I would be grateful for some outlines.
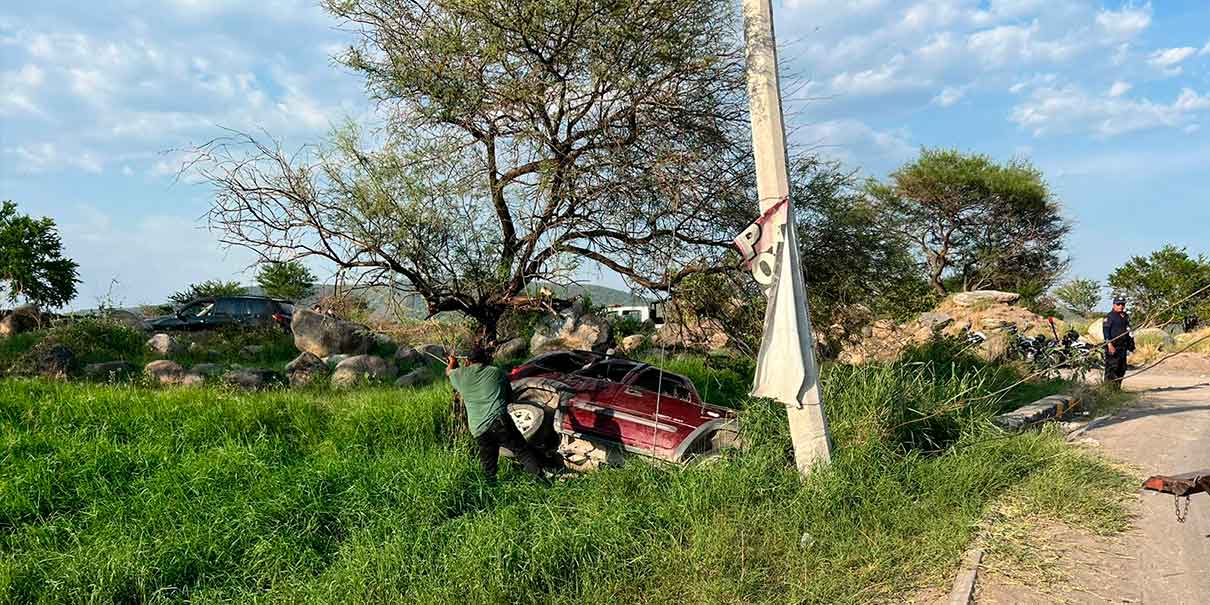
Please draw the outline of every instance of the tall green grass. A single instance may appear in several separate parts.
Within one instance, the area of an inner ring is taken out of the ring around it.
[[[742,424],[750,448],[709,463],[678,467],[632,460],[625,466],[543,487],[507,466],[498,488],[483,484],[468,441],[447,442],[449,387],[333,393],[318,391],[249,394],[213,389],[154,390],[120,386],[85,386],[13,380],[0,385],[0,601],[23,602],[720,603],[860,602],[893,599],[916,587],[943,582],[992,499],[1042,472],[1051,486],[1109,472],[1096,460],[1069,452],[1061,439],[1047,432],[1004,438],[988,427],[987,416],[1007,402],[981,396],[1012,383],[1006,369],[924,355],[916,360],[882,366],[830,367],[823,380],[837,447],[833,464],[802,482],[793,469],[783,410],[767,401],[746,401]],[[1056,490],[1034,500],[1041,515],[1066,505]],[[735,369],[695,368],[726,385]],[[693,370],[692,359],[669,362]]]

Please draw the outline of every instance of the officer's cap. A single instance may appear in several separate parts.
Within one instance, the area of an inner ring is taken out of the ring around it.
[[[1119,296],[1117,296],[1113,298],[1113,304],[1116,305],[1125,305],[1127,301],[1126,301],[1125,297]]]

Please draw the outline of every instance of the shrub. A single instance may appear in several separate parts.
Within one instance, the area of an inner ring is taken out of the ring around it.
[[[83,318],[72,322],[50,329],[43,343],[62,344],[73,352],[78,362],[84,364],[124,360],[136,363],[146,356],[146,334],[129,326],[99,318]]]

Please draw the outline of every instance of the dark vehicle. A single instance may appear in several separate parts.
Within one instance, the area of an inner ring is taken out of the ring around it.
[[[685,377],[642,362],[579,351],[566,351],[538,357],[510,373],[515,401],[508,407],[514,421],[530,443],[546,448],[556,445],[559,435],[617,445],[628,451],[675,462],[685,461],[695,455],[706,455],[737,444],[738,424],[735,411],[702,401],[692,382]],[[581,360],[588,360],[588,364],[575,367]]]
[[[288,330],[292,319],[293,305],[288,301],[256,296],[233,296],[227,297],[204,298],[192,301],[178,309],[175,314],[159,317],[148,321],[152,329],[162,331],[193,331],[235,327],[253,328],[270,327],[277,327]]]

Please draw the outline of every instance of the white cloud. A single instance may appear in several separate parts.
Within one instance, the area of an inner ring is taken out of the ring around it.
[[[1170,104],[1157,103],[1148,99],[1134,100],[1117,97],[1100,97],[1088,94],[1080,88],[1068,85],[1061,87],[1045,87],[1036,89],[1028,100],[1015,107],[1010,119],[1036,136],[1049,134],[1088,131],[1100,137],[1111,137],[1131,132],[1164,127],[1184,127],[1195,113],[1210,108],[1210,96],[1203,96],[1187,88]]]
[[[1208,41],[1204,47],[1198,52],[1199,56],[1204,55],[1210,55],[1210,41]]]
[[[1115,11],[1104,9],[1098,12],[1096,19],[1097,25],[1107,34],[1118,39],[1127,39],[1136,36],[1151,25],[1152,8],[1149,2],[1140,8],[1132,5],[1123,6],[1121,10]]]
[[[860,120],[850,119],[840,119],[809,124],[793,131],[793,139],[801,145],[818,150],[824,154],[853,165],[861,161],[869,162],[872,158],[895,164],[901,163],[916,153],[916,146],[909,142],[907,133],[900,131],[885,131],[874,129]]]
[[[830,88],[836,94],[852,96],[870,96],[881,95],[916,89],[927,86],[929,82],[914,78],[902,76],[900,72],[905,61],[903,55],[897,55],[888,62],[876,68],[864,70],[855,73],[843,72],[833,77],[830,82]]]
[[[99,174],[103,169],[101,162],[96,155],[87,151],[72,153],[62,151],[54,143],[41,143],[28,145],[20,145],[3,149],[3,153],[12,157],[15,163],[15,168],[18,173],[35,174],[50,172],[60,172],[66,169],[78,169],[88,173]]]
[[[932,99],[933,103],[942,107],[949,107],[955,104],[965,96],[966,92],[966,87],[957,87],[951,86],[945,88]]]
[[[1166,75],[1177,75],[1181,73],[1182,69],[1179,64],[1195,54],[1197,49],[1190,47],[1180,47],[1176,48],[1163,49],[1154,51],[1148,59],[1148,63],[1159,70]]]
[[[1123,81],[1115,81],[1111,86],[1107,94],[1111,97],[1119,97],[1130,91],[1133,87],[1131,84]]]
[[[988,66],[999,67],[1043,61],[1062,62],[1076,55],[1082,48],[1083,42],[1075,38],[1047,39],[1041,35],[1041,22],[1035,19],[1029,26],[1005,25],[973,33],[967,38],[967,49],[980,61]]]

